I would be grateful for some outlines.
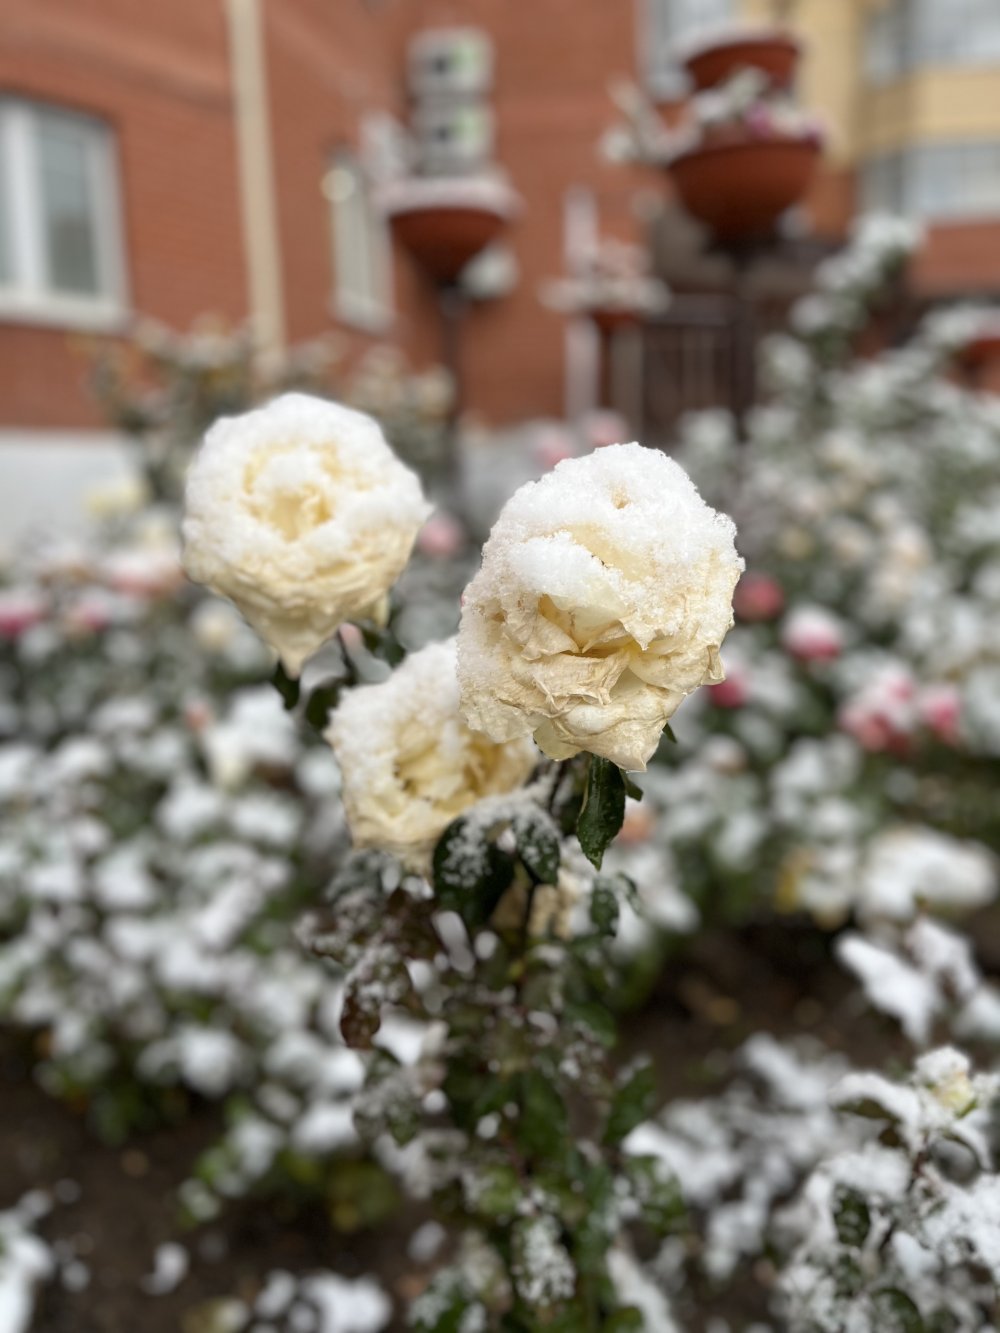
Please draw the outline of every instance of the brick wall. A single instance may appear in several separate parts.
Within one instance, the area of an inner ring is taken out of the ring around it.
[[[244,265],[239,216],[224,15],[216,0],[171,0],[170,4],[135,4],[133,0],[0,0],[0,94],[14,94],[97,115],[111,125],[117,142],[128,291],[132,310],[184,327],[203,310],[241,319],[246,313]],[[51,427],[99,423],[84,383],[85,363],[64,329],[29,326],[0,315],[0,424]]]
[[[562,410],[565,384],[565,321],[539,303],[539,284],[563,271],[563,203],[570,186],[593,189],[603,232],[641,239],[638,202],[667,198],[667,184],[654,172],[621,168],[601,161],[596,144],[614,114],[606,89],[611,77],[635,75],[637,38],[632,0],[531,0],[530,13],[510,0],[263,0],[285,323],[292,342],[335,328],[330,302],[333,282],[329,209],[319,185],[338,144],[356,144],[363,115],[381,109],[405,116],[405,55],[408,38],[420,27],[458,24],[482,27],[493,37],[496,55],[497,156],[529,206],[508,235],[519,267],[519,284],[510,295],[472,308],[463,345],[469,405],[480,417],[495,424]],[[248,310],[224,0],[175,0],[159,4],[122,0],[0,0],[0,94],[13,93],[88,111],[108,121],[117,135],[130,303],[134,310],[183,328],[204,311],[242,319]],[[0,425],[59,427],[99,423],[83,382],[84,364],[64,330],[26,325],[0,315]],[[936,229],[915,273],[922,289],[939,294],[1000,287],[1000,225],[973,223]],[[407,254],[398,252],[395,261],[397,318],[389,334],[419,364],[430,364],[441,354],[434,294]],[[853,210],[852,174],[839,168],[822,173],[809,201],[815,223],[827,235],[839,234]],[[370,344],[370,336],[348,328],[344,334],[357,350]]]

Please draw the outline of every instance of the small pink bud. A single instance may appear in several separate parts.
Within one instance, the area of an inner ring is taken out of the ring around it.
[[[917,701],[917,708],[920,718],[936,738],[949,745],[957,745],[960,739],[959,723],[961,718],[962,702],[960,693],[955,686],[945,683],[939,683],[927,687],[920,692]]]
[[[15,640],[45,619],[47,611],[47,603],[31,589],[15,589],[0,591],[0,638]]]
[[[438,511],[430,517],[418,535],[416,543],[418,549],[425,555],[437,558],[451,558],[462,550],[466,541],[466,534],[463,525],[454,517],[445,511]]]
[[[839,622],[831,615],[821,608],[806,607],[793,611],[786,620],[781,636],[783,645],[790,654],[802,662],[819,662],[833,660],[841,654],[844,646],[843,632]]]
[[[749,680],[745,672],[736,666],[728,670],[726,679],[708,687],[708,693],[714,706],[726,709],[737,709],[745,706],[750,697]]]
[[[738,618],[750,622],[772,621],[783,611],[785,602],[783,589],[771,576],[749,572],[742,577],[735,590],[733,602],[735,612]]]

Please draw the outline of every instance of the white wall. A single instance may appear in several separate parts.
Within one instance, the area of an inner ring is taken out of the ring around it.
[[[133,474],[132,456],[124,438],[110,431],[37,431],[7,427],[0,430],[0,550],[7,554],[29,536],[52,533],[72,535],[84,532],[88,522],[85,504],[88,489]]]

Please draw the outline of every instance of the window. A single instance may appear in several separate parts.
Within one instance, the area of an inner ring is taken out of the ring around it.
[[[1000,62],[1000,3],[996,0],[892,0],[872,13],[868,23],[865,60],[868,77],[874,84],[884,84],[900,78],[911,68],[923,66]]]
[[[118,322],[123,310],[124,290],[116,174],[111,133],[100,121],[59,109],[16,99],[0,99],[0,314],[72,325],[99,325]]]
[[[644,7],[645,22],[638,25],[643,44],[640,55],[650,91],[663,96],[682,96],[686,89],[686,77],[677,59],[678,46],[732,23],[736,9],[735,0],[640,0]]]
[[[903,152],[874,159],[864,169],[863,194],[866,207],[900,213],[927,220],[941,220],[1000,215],[1000,141],[924,144]]]
[[[371,185],[357,157],[347,149],[337,152],[323,182],[323,191],[330,202],[334,269],[334,315],[343,321],[373,330],[383,329],[392,317],[392,291],[391,244],[386,221],[373,204]]]

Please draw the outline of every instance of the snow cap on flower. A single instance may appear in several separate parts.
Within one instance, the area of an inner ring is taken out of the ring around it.
[[[342,790],[347,820],[355,847],[375,846],[393,852],[413,869],[425,870],[434,844],[451,821],[482,798],[510,793],[526,781],[539,758],[535,747],[527,738],[500,745],[468,727],[459,713],[454,640],[430,645],[408,657],[385,682],[353,689],[340,701],[326,733],[342,771]]]
[[[668,456],[634,443],[610,446],[582,458],[566,460],[539,481],[522,487],[505,506],[485,547],[481,569],[466,591],[459,637],[459,673],[463,711],[470,724],[500,742],[532,733],[545,754],[559,760],[587,750],[628,769],[644,769],[668,720],[687,693],[723,678],[718,649],[732,622],[732,592],[744,564],[735,551],[733,522],[707,506],[686,473]]]
[[[241,416],[221,419],[209,430],[187,477],[184,564],[189,577],[232,599],[255,630],[277,651],[288,673],[297,676],[304,662],[346,620],[363,616],[384,596],[406,564],[420,526],[430,511],[415,475],[394,456],[376,420],[355,411],[305,394],[289,393]]]

